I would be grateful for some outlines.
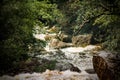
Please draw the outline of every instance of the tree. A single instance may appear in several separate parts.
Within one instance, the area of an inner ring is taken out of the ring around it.
[[[0,20],[1,24],[0,31],[0,53],[1,51],[0,58],[0,72],[2,73],[6,72],[11,71],[11,69],[17,68],[19,66],[18,62],[23,61],[27,59],[28,59],[29,55],[28,54],[28,46],[32,44],[33,46],[36,41],[37,40],[33,37],[34,29],[35,26],[38,25],[41,27],[43,27],[43,25],[50,24],[49,21],[46,21],[45,23],[40,20],[39,19],[41,15],[42,19],[50,20],[50,22],[54,22],[56,18],[60,16],[61,15],[57,13],[59,12],[56,7],[58,7],[54,4],[50,4],[50,3],[46,1],[30,0],[2,0],[0,4]],[[39,41],[39,42],[43,43],[40,41]]]
[[[60,4],[62,5],[59,5],[59,9],[63,12],[65,16],[63,22],[60,24],[64,27],[62,28],[66,28],[65,32],[66,31],[67,31],[69,26],[69,29],[72,29],[74,37],[75,35],[84,34],[93,34],[91,41],[92,44],[103,43],[103,47],[108,49],[112,51],[115,50],[119,50],[119,46],[120,42],[119,37],[120,37],[119,33],[120,27],[118,24],[120,23],[119,19],[120,19],[119,13],[120,15],[120,1],[118,0],[109,0],[111,1],[105,0],[68,0]],[[70,32],[71,34],[71,31]]]

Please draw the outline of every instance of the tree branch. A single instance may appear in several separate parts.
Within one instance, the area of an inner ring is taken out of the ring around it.
[[[101,16],[102,15],[106,14],[105,13],[101,13],[103,14],[100,14],[96,16],[89,18],[91,19],[86,19],[85,22],[84,20],[78,29],[74,34],[74,36],[78,34],[79,34],[79,33],[82,28],[83,26],[84,28],[84,25],[92,20],[93,20]]]

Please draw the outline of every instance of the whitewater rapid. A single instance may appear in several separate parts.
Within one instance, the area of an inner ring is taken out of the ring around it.
[[[57,67],[55,70],[48,70],[48,68],[45,72],[41,73],[35,73],[35,72],[31,74],[29,73],[22,73],[14,76],[10,76],[6,75],[0,77],[0,80],[99,80],[96,73],[92,73],[92,74],[85,71],[85,70],[92,69],[93,69],[92,59],[93,55],[92,56],[91,51],[95,49],[98,46],[93,45],[89,45],[85,47],[70,47],[59,49],[50,48],[48,42],[48,45],[44,48],[46,51],[46,53],[44,54],[36,55],[36,58],[51,60],[57,60],[59,64],[59,65],[55,65],[58,66],[60,65],[60,68],[62,66],[63,68],[69,66],[65,64],[68,63],[70,63],[71,64],[79,69],[80,69],[81,72],[75,72],[71,71],[68,67],[67,69],[62,71],[58,70],[57,71]],[[43,34],[42,33],[40,38],[39,36],[41,35],[36,35],[35,37],[40,39],[45,40],[44,37],[46,36]]]

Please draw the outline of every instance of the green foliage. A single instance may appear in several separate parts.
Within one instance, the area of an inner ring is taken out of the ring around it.
[[[33,71],[38,72],[43,72],[47,70],[45,69],[54,70],[55,69],[56,61],[53,60],[53,61],[44,62],[44,64],[37,66],[35,66]]]
[[[45,41],[41,41],[43,40],[36,39],[34,43],[29,45],[29,54],[32,55],[32,57],[37,56],[36,55],[36,54],[40,54],[41,50],[44,50],[42,49],[46,46],[47,42]],[[33,55],[34,55],[34,56],[33,56]]]
[[[69,27],[68,26],[73,29],[74,35],[84,34],[88,33],[93,34],[92,39],[92,43],[103,43],[103,47],[110,50],[111,51],[115,51],[119,50],[119,45],[117,44],[120,44],[120,38],[119,31],[120,29],[119,22],[120,24],[119,19],[120,9],[119,4],[120,6],[120,1],[116,0],[112,1],[90,0],[91,1],[85,0],[72,0],[65,2],[63,5],[67,7],[63,9],[63,13],[66,14],[66,22],[65,27]],[[70,4],[66,5],[64,5],[68,3]]]
[[[53,24],[57,24],[55,23],[54,23],[56,19],[62,15],[63,14],[58,14],[60,13],[59,10],[55,9],[58,7],[54,4],[51,4],[47,1],[29,0],[2,0],[2,2],[0,4],[0,20],[1,24],[0,31],[0,49],[1,47],[0,53],[1,51],[0,58],[0,72],[3,73],[9,71],[17,65],[17,62],[27,60],[29,57],[27,53],[28,53],[29,49],[29,45],[33,45],[34,47],[38,42],[39,47],[42,48],[46,43],[41,41],[35,40],[34,36],[33,38],[34,28],[37,24],[38,25],[41,27],[47,24],[47,25],[52,23]],[[42,20],[41,22],[40,18],[46,20],[48,20],[44,22]],[[8,70],[9,68],[10,70]]]
[[[63,14],[61,13],[59,9],[57,9],[58,6],[54,3],[50,3],[52,2],[48,0],[44,0],[40,1],[42,0],[38,1],[40,0],[36,1],[36,2],[33,6],[36,8],[34,9],[38,9],[36,13],[36,16],[38,20],[36,25],[34,27],[34,33],[36,33],[36,29],[41,33],[45,33],[45,29],[44,31],[45,28],[43,27],[49,26],[47,27],[52,27],[54,25],[59,25],[59,21],[63,18]]]
[[[119,51],[119,49],[120,45],[119,47],[120,41],[120,31],[119,33],[120,29],[120,25],[119,27],[120,20],[119,16],[113,15],[104,15],[100,17],[95,20],[95,24],[97,25],[101,25],[98,27],[103,31],[105,32],[103,33],[98,35],[96,39],[101,40],[99,39],[103,40],[103,47],[107,48],[108,50],[115,51]],[[101,36],[103,37],[100,37]]]
[[[1,63],[0,71],[2,71],[6,70],[6,71],[10,68],[14,68],[15,64],[14,63],[19,61],[28,59],[27,50],[28,52],[28,44],[32,43],[34,40],[33,36],[32,35],[32,30],[35,20],[34,22],[34,17],[31,15],[35,15],[31,13],[31,11],[30,7],[26,1],[17,1],[13,0],[11,1],[5,0],[7,1],[3,1],[3,5],[1,2],[0,20],[1,24],[0,31],[0,46],[1,50],[0,59],[0,65]],[[31,0],[30,3],[32,3]]]

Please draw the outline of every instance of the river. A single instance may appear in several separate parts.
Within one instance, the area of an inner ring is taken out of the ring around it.
[[[5,75],[1,77],[0,76],[0,80],[99,80],[96,73],[94,71],[92,61],[93,54],[90,52],[98,46],[93,45],[89,45],[85,47],[68,47],[59,49],[55,49],[48,46],[50,46],[49,44],[45,47],[46,53],[44,54],[36,55],[37,58],[51,60],[56,60],[57,62],[54,70],[48,70],[48,68],[45,72],[41,73],[31,73],[33,74],[28,73],[24,73],[13,76],[13,77]],[[43,37],[42,38],[44,41]]]

